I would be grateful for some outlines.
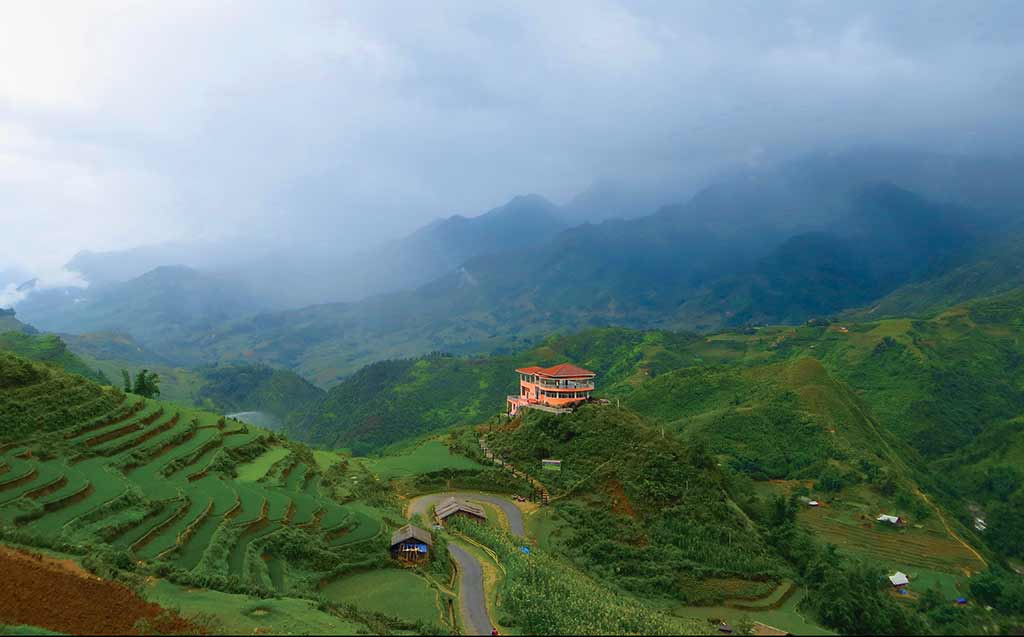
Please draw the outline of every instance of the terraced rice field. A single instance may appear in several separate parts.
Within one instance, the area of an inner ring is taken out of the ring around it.
[[[836,545],[840,550],[868,557],[889,567],[918,567],[940,571],[959,573],[967,569],[978,571],[983,567],[966,548],[947,535],[924,529],[900,529],[884,528],[873,521],[858,523],[841,520],[824,509],[802,511],[798,519],[813,529],[824,540]]]
[[[382,523],[379,512],[371,507],[358,503],[346,505],[346,509],[351,516],[351,521],[346,520],[346,531],[331,540],[331,546],[341,546],[355,543],[373,538],[381,531]],[[331,527],[325,522],[321,525],[325,531],[330,532]]]
[[[305,482],[306,477],[309,470],[307,466],[300,462],[292,468],[286,480],[286,488],[292,492],[300,492]]]
[[[274,464],[280,461],[289,455],[290,451],[284,447],[274,447],[252,461],[244,464],[237,467],[237,479],[242,482],[255,482],[260,480],[264,477]]]

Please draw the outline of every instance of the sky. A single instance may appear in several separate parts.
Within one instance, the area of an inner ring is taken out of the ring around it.
[[[724,167],[828,147],[879,144],[963,154],[1016,154],[1024,134],[1024,3],[1014,1],[788,2],[541,1],[191,2],[82,2],[4,2],[0,10],[0,271],[39,276],[51,286],[76,281],[62,266],[78,250],[115,250],[173,240],[230,239],[298,245],[314,239],[347,251],[402,234],[439,216],[480,213],[520,193],[539,193],[561,203],[597,180],[616,180],[642,188],[680,192]]]

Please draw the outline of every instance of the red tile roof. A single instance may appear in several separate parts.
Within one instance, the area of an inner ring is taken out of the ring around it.
[[[515,369],[518,373],[535,374],[548,377],[555,378],[592,377],[597,375],[593,372],[569,363],[564,363],[547,368],[543,368],[536,366]]]

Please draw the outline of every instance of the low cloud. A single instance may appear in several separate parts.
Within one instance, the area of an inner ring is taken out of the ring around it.
[[[316,239],[343,251],[407,231],[439,215],[477,213],[520,193],[537,192],[562,201],[596,180],[613,179],[676,196],[722,168],[825,147],[889,144],[950,153],[1018,153],[1024,132],[1024,46],[1019,38],[1024,6],[1015,2],[957,3],[905,2],[895,11],[890,3],[683,3],[582,1],[550,3],[249,2],[142,5],[115,3],[25,3],[6,6],[0,25],[0,185],[0,268],[17,264],[35,273],[53,273],[80,249],[106,250],[195,237],[293,243]]]

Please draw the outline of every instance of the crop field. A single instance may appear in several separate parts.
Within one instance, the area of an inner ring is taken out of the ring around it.
[[[705,621],[709,635],[717,631],[717,621],[724,621],[734,626],[742,620],[747,619],[779,629],[794,635],[812,635],[835,634],[809,620],[797,609],[804,592],[799,591],[792,595],[779,608],[757,609],[753,610],[741,609],[730,606],[711,606],[707,607],[689,606],[682,606],[672,609],[672,613],[678,616]]]
[[[983,567],[974,556],[962,545],[946,534],[929,529],[904,528],[900,529],[884,527],[872,519],[851,519],[840,514],[834,514],[826,508],[803,510],[798,517],[799,521],[813,529],[822,539],[835,545],[842,551],[869,558],[888,568],[921,568],[950,573],[961,573],[966,570],[979,571]]]
[[[109,411],[16,441],[6,441],[0,451],[0,524],[46,538],[108,544],[112,549],[125,552],[138,564],[161,563],[177,572],[239,577],[245,584],[278,592],[294,590],[289,573],[300,577],[300,588],[318,580],[310,571],[291,567],[284,556],[269,554],[261,547],[286,526],[309,535],[308,545],[320,542],[325,551],[377,537],[382,530],[381,512],[362,504],[339,504],[320,492],[322,473],[343,460],[339,454],[306,450],[299,454],[290,446],[272,441],[268,432],[210,414],[161,401],[133,398],[110,402]],[[308,601],[269,600],[265,609],[253,608],[253,625],[267,625],[266,616],[280,613],[283,625],[331,627],[346,623],[309,607]],[[96,401],[95,391],[75,391],[65,399]],[[21,393],[45,395],[52,382]],[[309,623],[294,618],[308,614],[317,619]],[[357,632],[355,623],[341,632]],[[247,625],[242,611],[237,625]]]
[[[275,447],[267,451],[263,454],[252,461],[237,467],[237,480],[244,482],[256,482],[264,477],[274,464],[288,456],[290,452],[286,447]]]
[[[409,453],[364,461],[365,466],[383,480],[387,480],[447,469],[478,469],[482,466],[465,456],[453,454],[449,448],[441,442],[436,440],[430,440],[421,444]]]
[[[333,602],[354,604],[362,610],[393,615],[397,613],[399,617],[408,621],[421,621],[437,623],[440,612],[438,608],[437,595],[424,579],[409,571],[396,569],[387,569],[352,575],[329,583],[322,589],[322,593]]]
[[[345,454],[314,450],[257,427],[166,401],[139,398],[49,369],[15,388],[17,405],[27,405],[26,421],[0,431],[0,533],[7,541],[37,547],[60,547],[69,556],[96,555],[103,564],[134,572],[145,580],[144,596],[188,614],[204,613],[216,618],[211,631],[358,634],[372,634],[383,619],[360,613],[380,612],[396,621],[442,623],[434,589],[421,577],[391,567],[385,537],[401,520],[401,512],[379,499],[381,509],[353,497],[367,486],[364,465]],[[392,476],[447,467],[458,468],[478,466],[434,441],[418,446],[398,460],[385,457],[367,461]],[[323,581],[336,581],[343,598],[347,586],[372,588],[367,605],[357,610],[335,607],[327,613],[313,601]],[[0,398],[8,399],[9,387],[0,387]]]
[[[352,544],[373,538],[382,530],[382,520],[379,511],[364,504],[355,503],[344,506],[350,516],[345,522],[346,530],[330,541],[332,546],[339,546]],[[329,520],[325,517],[321,527],[329,533],[333,527],[328,524]]]

